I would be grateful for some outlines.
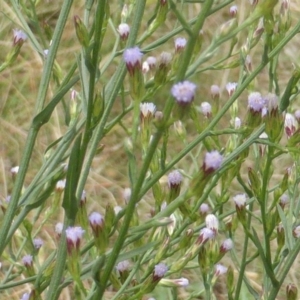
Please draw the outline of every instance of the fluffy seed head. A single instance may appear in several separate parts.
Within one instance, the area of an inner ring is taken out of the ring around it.
[[[149,103],[145,102],[140,104],[141,118],[145,119],[148,118],[153,117],[155,113],[156,109],[156,107],[153,103]]]

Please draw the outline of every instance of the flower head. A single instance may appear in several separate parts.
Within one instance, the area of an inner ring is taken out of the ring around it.
[[[130,28],[128,24],[126,23],[121,23],[118,27],[118,32],[122,40],[126,40],[128,37],[130,30]]]
[[[190,104],[194,99],[195,94],[196,86],[194,83],[187,81],[182,81],[184,82],[180,82],[174,85],[173,86],[171,90],[172,95],[176,100],[178,104],[183,105]]]
[[[21,300],[29,300],[30,298],[30,293],[24,293],[20,299]]]
[[[238,9],[237,5],[232,5],[234,6],[231,6],[229,10],[231,17],[237,16],[236,15],[238,11]]]
[[[199,236],[196,242],[198,244],[203,244],[209,240],[214,238],[215,237],[215,233],[212,229],[208,228],[204,227],[206,228],[201,229]]]
[[[21,30],[17,29],[13,29],[13,36],[14,40],[13,41],[14,45],[19,44],[17,43],[21,44],[27,39],[27,35]]]
[[[16,176],[18,174],[19,170],[19,166],[14,166],[16,167],[12,167],[10,171],[11,171],[12,176]]]
[[[248,97],[248,107],[250,110],[251,111],[255,113],[257,112],[261,113],[265,105],[265,99],[263,98],[259,92],[252,92]]]
[[[22,261],[24,265],[24,266],[28,268],[28,267],[32,267],[33,263],[33,256],[31,255],[25,255],[24,257],[23,255]]]
[[[225,85],[227,86],[225,86],[229,96],[232,96],[235,91],[238,84],[235,82],[230,82]]]
[[[168,52],[162,52],[159,57],[159,68],[163,68],[167,67],[170,63],[172,59],[172,54]]]
[[[131,263],[127,260],[126,260],[119,262],[116,266],[117,271],[119,271],[121,273],[129,270],[130,264]]]
[[[233,200],[236,206],[236,208],[241,210],[241,209],[245,208],[247,199],[246,196],[246,194],[239,194],[235,196],[234,195]]]
[[[222,275],[227,273],[228,268],[220,264],[216,264],[218,265],[215,265],[215,275],[218,276]]]
[[[176,188],[181,185],[182,180],[182,176],[180,172],[177,170],[175,170],[170,173],[169,172],[168,179],[168,184],[169,188]]]
[[[34,248],[38,250],[42,247],[44,243],[42,239],[40,238],[36,238],[32,240],[34,241],[33,242]]]
[[[216,234],[218,232],[219,224],[218,218],[214,215],[212,214],[208,214],[205,219],[206,227],[210,229]]]
[[[140,104],[141,117],[144,119],[149,118],[154,116],[156,109],[156,108],[155,104],[146,102]]]
[[[233,241],[229,238],[225,240],[224,240],[220,247],[220,251],[221,253],[225,253],[229,251],[233,248]]]
[[[168,268],[164,263],[160,263],[156,265],[155,264],[153,275],[153,280],[155,281],[159,281],[163,276],[164,278],[164,276],[168,270]]]
[[[66,180],[65,179],[57,181],[56,186],[56,188],[55,188],[57,192],[62,192],[65,188],[66,184]]]
[[[217,85],[212,85],[210,89],[212,99],[219,99],[220,95],[220,87]]]
[[[300,121],[300,110],[299,109],[295,111],[294,116],[296,119],[299,125]]]
[[[294,134],[297,128],[297,123],[295,118],[292,114],[288,113],[286,113],[285,118],[284,125],[285,131],[289,139],[293,134]]]
[[[210,208],[208,204],[204,203],[203,202],[200,206],[199,210],[201,215],[206,215],[209,211]]]
[[[67,246],[69,254],[73,249],[79,250],[81,240],[85,231],[81,227],[77,226],[75,227],[68,227],[66,230]]]
[[[294,228],[293,232],[293,236],[296,238],[300,238],[300,226],[298,226]]]
[[[61,235],[63,228],[63,224],[59,222],[59,224],[58,222],[55,226],[55,231],[58,235],[59,237]]]
[[[155,57],[151,56],[147,58],[146,61],[148,63],[150,70],[154,69],[156,66],[157,59]]]
[[[95,236],[98,236],[100,233],[104,225],[104,219],[103,217],[100,213],[96,212],[92,212],[89,217],[89,223],[92,229]]]
[[[180,38],[176,38],[175,41],[175,51],[178,52],[182,51],[185,48],[187,41],[185,38],[179,37]]]
[[[237,117],[235,117],[234,122],[234,127],[235,129],[239,129],[241,126],[241,119]]]
[[[128,204],[129,201],[131,197],[131,189],[129,188],[125,188],[123,191],[123,198],[126,204]]]
[[[280,205],[283,210],[285,206],[287,206],[285,205],[289,203],[289,196],[287,194],[283,194],[280,198],[279,201],[279,205]]]
[[[223,156],[216,150],[209,152],[206,153],[204,161],[203,166],[204,171],[207,175],[215,171],[220,168],[223,161]]]
[[[207,102],[203,102],[202,104],[201,102],[201,111],[205,117],[209,118],[211,116],[212,112],[212,108],[211,104]]]
[[[135,70],[137,69],[141,69],[142,63],[141,64],[143,54],[137,46],[133,48],[129,48],[124,51],[123,56],[124,60],[126,64],[127,69],[131,75],[133,75]]]

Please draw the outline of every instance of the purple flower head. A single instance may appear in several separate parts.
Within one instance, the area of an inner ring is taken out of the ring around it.
[[[203,202],[200,206],[199,211],[201,215],[205,215],[209,212],[210,208],[208,204],[204,203]]]
[[[261,95],[259,92],[252,92],[248,97],[248,108],[249,108],[251,112],[256,113],[261,113],[263,109],[265,106],[265,100]]]
[[[73,249],[79,250],[81,240],[85,231],[81,227],[77,226],[78,227],[69,227],[66,229],[67,247],[69,253],[71,253]]]
[[[13,29],[13,35],[14,39],[13,42],[15,46],[17,44],[20,43],[22,44],[27,38],[27,35],[21,30],[17,29]]]
[[[153,280],[155,281],[159,281],[163,276],[164,278],[164,276],[168,270],[168,268],[164,263],[160,263],[156,265],[155,264],[153,275]]]
[[[133,75],[135,70],[137,69],[141,69],[142,64],[141,63],[143,54],[137,46],[133,48],[129,48],[124,51],[123,56],[125,62],[130,75]]]
[[[224,240],[220,247],[220,251],[221,253],[225,253],[229,251],[233,248],[233,241],[229,238],[225,240]]]
[[[206,175],[208,175],[213,172],[220,168],[221,165],[223,161],[223,156],[216,150],[209,152],[206,153],[203,165],[203,168]]]
[[[175,170],[170,173],[169,172],[168,179],[168,184],[169,188],[178,188],[181,184],[182,180],[182,176],[180,172],[177,170]]]
[[[156,66],[157,59],[155,57],[151,56],[147,58],[146,61],[148,63],[150,70],[154,69]]]
[[[125,260],[120,262],[116,265],[116,269],[121,273],[122,273],[129,270],[130,266],[130,262],[127,260]]]
[[[185,38],[179,37],[180,38],[176,38],[175,41],[175,51],[178,52],[182,51],[185,48],[187,41]]]
[[[92,212],[89,217],[89,223],[92,229],[95,236],[99,236],[100,233],[104,225],[104,219],[102,215],[100,213],[96,212]]]
[[[231,16],[232,17],[236,16],[237,12],[238,12],[238,8],[237,5],[232,5],[234,6],[231,6],[229,11]]]
[[[229,96],[232,96],[236,89],[238,84],[235,82],[230,82],[225,85],[227,86],[225,86]]]
[[[118,27],[118,31],[120,36],[122,40],[126,40],[128,37],[130,30],[130,28],[128,24],[126,23],[121,23]]]
[[[204,227],[206,228],[201,229],[199,236],[196,242],[198,244],[203,244],[207,242],[209,240],[214,238],[215,237],[215,233],[212,229],[208,228]]]
[[[188,81],[184,81],[173,85],[171,92],[172,96],[175,98],[177,103],[181,105],[185,105],[189,104],[194,100],[195,92],[197,86],[193,83]]]
[[[219,99],[220,95],[220,87],[217,85],[212,85],[210,89],[212,99]]]
[[[206,102],[202,102],[201,105],[201,111],[205,117],[209,118],[211,116],[212,112],[212,107],[210,103]]]
[[[32,240],[34,241],[33,242],[34,248],[38,250],[42,247],[44,243],[42,239],[40,238],[36,238]]]
[[[292,114],[288,113],[286,113],[285,118],[284,125],[285,131],[287,135],[288,138],[290,138],[295,132],[297,128],[297,123],[295,118]]]
[[[220,264],[216,264],[218,265],[215,265],[215,275],[218,276],[222,275],[227,273],[228,268]]]
[[[24,293],[20,299],[21,300],[29,300],[30,298],[30,293]]]
[[[26,268],[31,267],[32,267],[33,263],[33,256],[31,255],[25,255],[24,257],[23,255],[22,261],[24,265]]]

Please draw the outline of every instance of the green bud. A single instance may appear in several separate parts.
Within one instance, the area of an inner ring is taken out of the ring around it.
[[[260,197],[261,189],[261,177],[260,179],[258,173],[253,170],[252,168],[248,168],[248,175],[250,186],[253,192],[256,197]]]
[[[277,242],[279,250],[280,248],[281,250],[285,243],[285,237],[284,228],[281,222],[277,227]]]
[[[234,276],[234,271],[232,267],[233,266],[229,266],[227,270],[226,282],[227,292],[228,290],[228,295],[229,295],[233,296],[232,295],[235,289]],[[233,297],[228,297],[231,298]]]
[[[74,16],[74,21],[76,33],[78,39],[81,45],[85,48],[87,48],[89,45],[89,36],[88,31],[86,27],[83,23],[79,17],[80,16],[76,16],[78,15]]]

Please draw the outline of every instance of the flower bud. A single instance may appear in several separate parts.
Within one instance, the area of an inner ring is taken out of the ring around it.
[[[212,85],[210,89],[212,99],[215,100],[215,99],[219,99],[220,95],[220,87],[217,85]]]
[[[294,228],[293,232],[293,236],[296,238],[300,238],[300,226],[298,226]]]
[[[142,58],[143,54],[137,46],[133,48],[129,48],[124,51],[123,56],[124,60],[126,64],[127,69],[130,75],[133,76],[135,72],[141,70],[142,63]]]
[[[186,45],[187,41],[185,38],[184,38],[178,37],[180,38],[176,38],[175,41],[175,52],[178,53],[183,51]]]
[[[231,17],[235,17],[237,15],[238,9],[237,5],[234,5],[230,7],[229,12]]]
[[[212,173],[220,168],[223,161],[223,156],[216,150],[209,152],[206,153],[203,165],[202,167],[206,176]]]
[[[171,66],[172,55],[170,53],[166,52],[162,52],[160,55],[159,60],[158,67],[157,65],[156,71],[154,77],[154,81],[157,86],[161,86],[162,85],[166,82],[169,70],[170,70]]]
[[[232,96],[236,89],[238,84],[234,82],[230,82],[225,85],[227,86],[225,86],[229,96],[230,97]]]
[[[118,27],[118,32],[120,36],[123,41],[127,40],[128,36],[129,36],[130,28],[128,24],[126,23],[121,23]]]
[[[79,17],[80,16],[76,16],[78,15],[74,16],[74,21],[76,33],[78,40],[83,47],[86,48],[89,46],[89,35],[88,31],[86,27]]]
[[[201,111],[206,118],[210,118],[212,114],[212,105],[211,107],[210,103],[206,102],[202,102],[204,103],[201,103]]]
[[[290,284],[287,285],[286,292],[286,299],[289,300],[296,300],[297,298],[298,290],[296,286],[296,285],[290,283]]]
[[[218,232],[219,224],[218,218],[215,215],[211,214],[208,214],[205,219],[206,227],[210,229],[214,232],[215,236]]]
[[[76,252],[78,252],[83,235],[85,231],[80,227],[79,226],[77,227],[68,227],[66,230],[67,248],[69,254],[70,254],[75,251]]]
[[[168,267],[163,263],[158,263],[160,264],[155,265],[153,275],[153,280],[154,282],[158,281],[163,278],[167,271],[168,271]]]

